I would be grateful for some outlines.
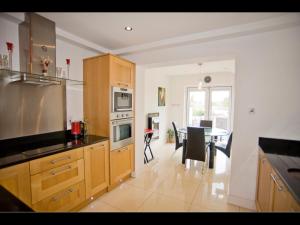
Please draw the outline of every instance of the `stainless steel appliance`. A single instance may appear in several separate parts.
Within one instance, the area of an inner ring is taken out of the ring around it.
[[[111,120],[116,119],[120,119],[124,118],[133,117],[133,91],[132,89],[116,87],[112,87],[111,104],[112,109],[111,110]]]
[[[64,130],[67,129],[66,114],[66,91],[65,80],[58,85],[43,86],[44,81],[39,78],[31,81],[26,78],[25,80],[33,85],[29,85],[22,81],[18,82],[8,83],[4,80],[0,80],[0,139],[5,139],[51,132]],[[36,73],[41,74],[40,56],[49,56],[53,63],[49,65],[48,76],[55,75],[56,36],[55,29],[55,23],[45,18],[33,13],[26,13],[26,21],[20,24],[19,32],[20,69],[25,72]]]
[[[112,120],[110,126],[110,134],[111,150],[114,150],[128,145],[133,143],[134,130],[133,123],[133,118],[126,118],[124,119]]]

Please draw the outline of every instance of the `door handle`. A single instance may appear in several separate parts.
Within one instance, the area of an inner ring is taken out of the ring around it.
[[[270,175],[271,177],[274,181],[278,189],[278,191],[282,191],[283,189],[283,188],[278,182],[276,178],[276,176],[271,173]]]

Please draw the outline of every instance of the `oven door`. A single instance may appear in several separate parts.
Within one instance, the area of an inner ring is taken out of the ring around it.
[[[121,88],[117,87],[113,87],[112,96],[112,112],[128,111],[132,111],[133,100],[132,95],[133,97],[132,90],[132,89]]]
[[[130,119],[126,119],[116,120],[111,121],[110,137],[111,145],[111,150],[114,150],[128,145],[133,143],[133,120],[131,117]]]

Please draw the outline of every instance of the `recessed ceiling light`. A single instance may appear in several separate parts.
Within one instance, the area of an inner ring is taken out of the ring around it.
[[[126,26],[125,29],[127,31],[132,31],[134,29],[132,27],[128,26]]]

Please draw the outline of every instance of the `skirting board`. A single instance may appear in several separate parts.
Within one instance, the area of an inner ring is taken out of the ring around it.
[[[246,199],[239,197],[231,195],[229,195],[228,198],[228,203],[229,203],[240,206],[241,207],[243,207],[249,209],[256,210],[255,201],[247,199]]]

